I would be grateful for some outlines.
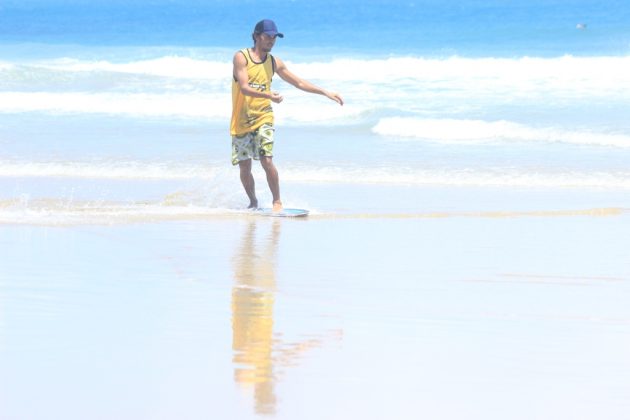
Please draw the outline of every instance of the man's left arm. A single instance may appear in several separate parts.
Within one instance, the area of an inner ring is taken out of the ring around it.
[[[344,102],[340,94],[328,91],[313,84],[308,81],[301,78],[289,71],[283,61],[276,57],[274,57],[276,62],[276,73],[285,81],[297,88],[310,93],[320,94],[325,96],[343,106]]]

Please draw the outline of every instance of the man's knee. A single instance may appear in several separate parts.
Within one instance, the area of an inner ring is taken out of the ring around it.
[[[261,156],[260,160],[262,167],[266,170],[274,169],[275,167],[273,163],[272,157],[266,156],[262,157]]]
[[[240,161],[238,162],[239,168],[241,172],[251,172],[252,165],[252,161],[251,159],[247,159],[247,160]]]

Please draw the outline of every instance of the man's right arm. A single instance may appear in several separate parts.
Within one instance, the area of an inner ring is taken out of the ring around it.
[[[248,84],[247,61],[244,55],[240,51],[235,53],[233,60],[233,75],[243,94],[247,96],[269,99],[276,103],[282,102],[283,98],[276,92],[262,92],[253,88]]]

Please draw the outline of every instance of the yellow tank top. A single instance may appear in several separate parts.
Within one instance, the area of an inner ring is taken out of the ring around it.
[[[264,124],[273,124],[274,118],[270,99],[260,98],[256,98],[244,95],[234,77],[232,83],[232,115],[231,119],[230,132],[232,136],[242,135],[246,133],[254,131]],[[260,63],[255,62],[251,57],[248,49],[244,49],[239,51],[246,57],[247,63],[248,82],[249,86],[260,91],[271,91],[271,83],[275,68],[275,59],[268,53],[266,59]]]

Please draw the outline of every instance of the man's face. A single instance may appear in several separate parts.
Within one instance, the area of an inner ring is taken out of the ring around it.
[[[258,37],[258,42],[259,46],[263,52],[270,52],[272,49],[275,43],[276,39],[277,36],[272,36],[265,33],[261,33]]]

